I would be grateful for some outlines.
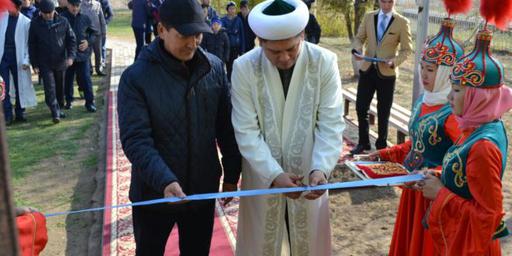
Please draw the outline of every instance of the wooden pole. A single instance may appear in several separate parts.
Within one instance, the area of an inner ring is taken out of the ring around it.
[[[19,254],[17,231],[15,220],[15,209],[12,202],[10,182],[10,169],[8,159],[8,154],[6,140],[6,134],[4,113],[2,104],[0,104],[0,255],[7,255],[18,256]]]
[[[420,60],[424,42],[427,37],[429,21],[429,0],[417,0],[418,6],[418,12],[417,29],[415,58],[414,67],[413,91],[412,100],[412,106],[415,106],[415,102],[421,93],[423,89],[420,85],[419,81],[420,77],[420,72],[419,68]]]

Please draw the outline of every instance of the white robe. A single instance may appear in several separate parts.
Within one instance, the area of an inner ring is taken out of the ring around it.
[[[15,30],[16,55],[18,76],[18,83],[20,95],[20,106],[23,108],[32,107],[37,105],[37,100],[31,77],[31,69],[23,69],[21,65],[30,65],[28,45],[29,30],[31,21],[20,12]],[[0,62],[4,52],[5,34],[7,27],[9,13],[5,12],[0,13]],[[9,94],[11,98],[11,102],[15,100],[15,88],[11,74],[10,83],[10,89]]]
[[[273,180],[283,172],[289,172],[304,176],[304,183],[308,184],[309,171],[316,169],[323,171],[328,178],[339,157],[342,149],[342,133],[344,129],[341,83],[336,54],[313,44],[303,42],[293,73],[285,102],[282,83],[277,68],[266,58],[262,48],[257,48],[235,60],[232,78],[232,120],[238,145],[243,158],[242,165],[242,189],[254,189],[269,188]],[[290,255],[290,250],[293,256],[307,255],[316,256],[331,255],[331,237],[329,221],[328,193],[313,201],[302,198],[295,200],[288,199],[283,195],[248,197],[241,198],[238,225],[238,232],[236,254],[241,256],[282,255]],[[288,206],[291,246],[288,242],[285,220],[285,206]]]

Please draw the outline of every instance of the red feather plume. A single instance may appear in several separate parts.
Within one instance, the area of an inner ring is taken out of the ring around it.
[[[14,10],[14,5],[11,0],[0,0],[0,12],[6,11],[9,10]]]
[[[512,0],[481,0],[480,13],[485,19],[489,24],[494,24],[498,29],[505,30],[512,19]]]
[[[443,0],[445,7],[449,14],[450,15],[461,13],[466,13],[471,9],[472,5],[472,0]]]

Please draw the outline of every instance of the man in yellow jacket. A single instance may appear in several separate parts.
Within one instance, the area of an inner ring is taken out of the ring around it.
[[[378,127],[378,138],[375,145],[377,149],[387,148],[388,121],[392,104],[396,78],[398,75],[398,66],[405,61],[412,52],[412,47],[409,20],[394,11],[394,0],[379,0],[380,9],[366,14],[363,19],[353,43],[353,52],[358,60],[363,60],[360,70],[359,80],[357,94],[356,109],[358,117],[359,129],[359,144],[350,152],[353,154],[359,154],[366,150],[370,150],[368,117],[367,113],[374,95],[377,91]],[[361,55],[364,45],[364,59]]]

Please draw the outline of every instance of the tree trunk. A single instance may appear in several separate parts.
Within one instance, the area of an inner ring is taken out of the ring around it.
[[[19,252],[18,251],[17,231],[14,214],[15,210],[12,201],[12,194],[10,186],[10,172],[7,149],[6,138],[6,131],[4,123],[3,107],[0,104],[0,245],[1,255],[17,256]]]

